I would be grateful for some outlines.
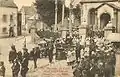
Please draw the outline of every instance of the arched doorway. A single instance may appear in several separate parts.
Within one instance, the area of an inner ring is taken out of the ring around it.
[[[88,19],[88,21],[89,25],[93,25],[91,26],[95,25],[95,8],[93,8],[89,10]]]
[[[107,25],[110,20],[111,22],[111,18],[110,14],[106,13],[103,13],[100,17],[100,28],[102,29]]]

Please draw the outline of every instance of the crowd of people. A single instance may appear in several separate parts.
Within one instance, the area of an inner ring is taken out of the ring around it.
[[[65,39],[60,39],[60,38],[55,40],[55,41],[52,40],[45,46],[46,50],[40,50],[43,49],[39,45],[35,47],[29,52],[28,51],[27,47],[26,49],[26,44],[23,48],[22,51],[17,51],[14,44],[11,47],[11,49],[9,53],[9,61],[12,65],[12,73],[13,77],[18,77],[19,72],[20,73],[22,77],[26,77],[26,75],[29,69],[28,64],[29,66],[29,60],[31,60],[32,58],[34,64],[34,68],[37,68],[37,59],[43,57],[43,55],[46,57],[48,57],[50,63],[52,63],[53,57],[55,54],[56,56],[56,59],[58,59],[57,57],[62,56],[62,58],[66,59],[69,66],[70,64],[71,66],[71,61],[73,65],[72,67],[74,71],[73,72],[74,77],[114,77],[115,73],[116,58],[115,55],[116,51],[113,44],[107,40],[101,37],[102,38],[95,37],[91,37],[83,39],[82,37],[68,37]],[[0,72],[2,71],[3,72],[2,75],[3,77],[5,76],[5,72],[4,63],[0,63],[0,65],[2,69]],[[56,49],[56,51],[54,54],[54,49]],[[59,54],[62,52],[62,55]],[[62,51],[59,51],[60,50]]]
[[[91,37],[93,38],[87,38],[85,41],[85,43],[84,47],[79,47],[81,46],[80,44],[76,46],[76,63],[77,64],[73,65],[74,73],[73,71],[74,77],[114,77],[115,75],[115,71],[116,59],[115,55],[116,51],[113,44],[107,40],[106,40],[103,38],[95,38]]]

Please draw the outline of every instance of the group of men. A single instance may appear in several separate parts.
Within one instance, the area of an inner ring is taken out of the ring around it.
[[[115,54],[116,50],[114,48],[113,44],[109,42],[107,42],[107,41],[99,38],[99,40],[96,38],[89,38],[91,39],[87,39],[86,42],[89,41],[88,45],[87,42],[83,48],[80,48],[81,45],[76,45],[79,46],[75,48],[77,48],[76,51],[76,52],[80,52],[75,54],[78,56],[76,56],[77,58],[76,65],[73,66],[74,70],[73,74],[74,74],[75,77],[114,77],[115,75],[115,71],[116,59]],[[79,60],[77,59],[80,58]],[[78,54],[80,55],[77,55]]]
[[[37,59],[40,58],[41,58],[41,49],[40,51],[41,47],[39,45],[34,47],[33,48],[30,52],[29,54],[27,47],[26,49],[26,45],[24,46],[22,51],[18,51],[17,53],[17,51],[14,44],[13,46],[12,44],[11,49],[9,53],[9,61],[12,65],[12,73],[13,77],[18,77],[19,71],[22,77],[26,77],[26,75],[29,69],[28,66],[29,64],[29,60],[33,60],[34,65],[34,69],[38,68],[37,67]],[[52,63],[53,57],[53,48],[54,50],[53,44],[51,41],[48,45],[48,47],[49,47],[47,51],[49,52],[47,52],[48,54],[47,55],[49,59],[49,62]]]
[[[12,65],[11,70],[12,68],[12,77],[18,77],[18,75],[19,71],[22,77],[26,77],[26,75],[29,69],[28,66],[29,60],[29,56],[28,49],[25,47],[23,47],[22,53],[20,50],[18,53],[16,49],[14,44],[13,46],[12,44],[11,49],[9,53],[9,61]]]

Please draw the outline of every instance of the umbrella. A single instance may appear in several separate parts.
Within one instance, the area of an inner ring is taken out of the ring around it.
[[[120,33],[112,33],[108,35],[106,39],[112,42],[120,42]]]

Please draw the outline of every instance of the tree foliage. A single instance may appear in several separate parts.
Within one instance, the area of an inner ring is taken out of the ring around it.
[[[40,20],[41,20],[49,26],[53,25],[55,22],[55,0],[36,0],[35,4],[36,6],[37,12],[39,15]],[[58,0],[58,23],[61,21],[62,17],[62,1],[60,0]],[[68,10],[69,9],[65,8],[65,16],[69,15],[68,14]]]

